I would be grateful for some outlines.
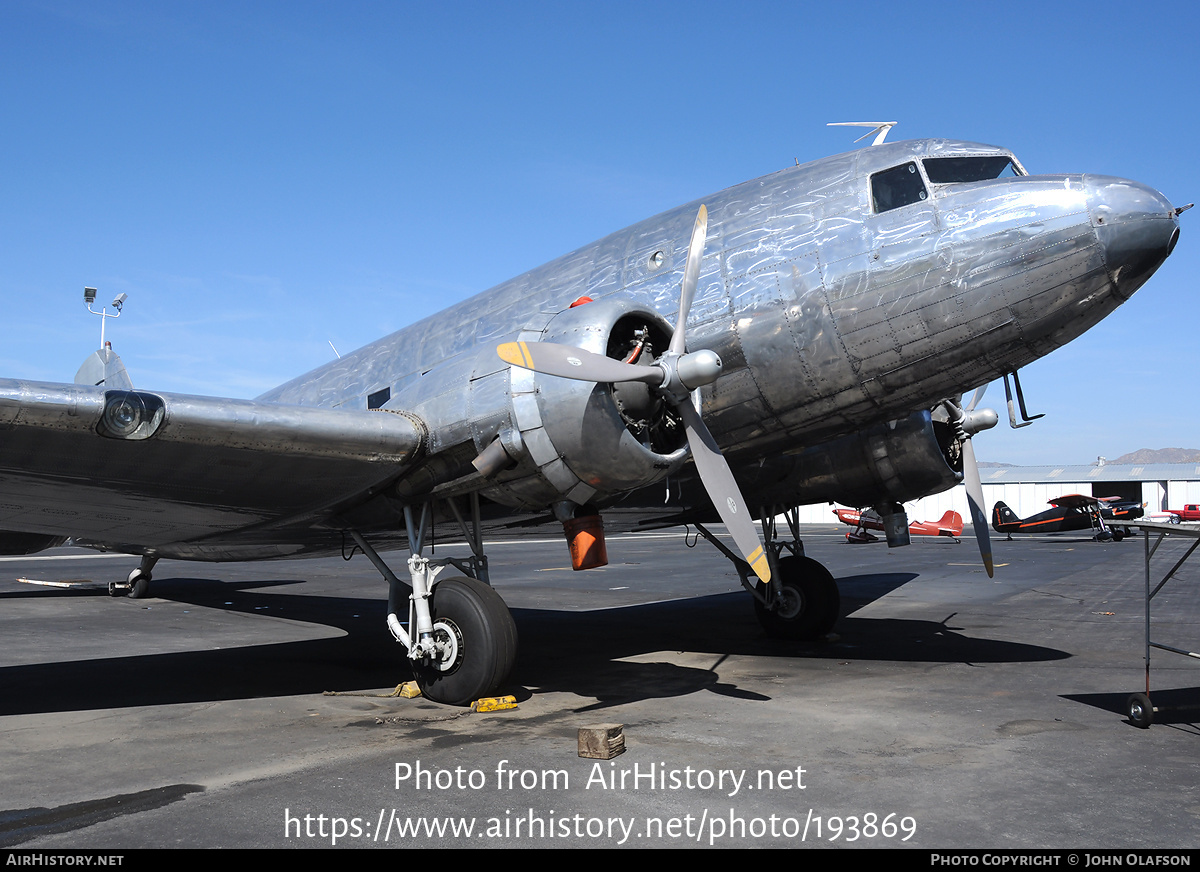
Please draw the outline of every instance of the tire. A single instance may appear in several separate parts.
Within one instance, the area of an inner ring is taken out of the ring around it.
[[[140,599],[148,597],[149,589],[150,578],[143,575],[139,575],[135,578],[130,580],[130,586],[127,595],[129,599]]]
[[[514,664],[517,651],[517,631],[510,612],[500,596],[488,585],[469,577],[451,577],[438,582],[433,589],[431,608],[435,634],[453,642],[452,655],[445,661],[438,663],[427,661],[414,663],[415,678],[425,696],[434,701],[451,705],[465,705],[492,692],[506,680]]]
[[[1149,728],[1153,721],[1154,708],[1147,694],[1138,693],[1130,696],[1127,701],[1127,712],[1130,722],[1143,729]]]
[[[757,598],[753,599],[756,616],[769,636],[794,641],[808,641],[822,638],[831,631],[839,616],[840,594],[833,577],[823,565],[808,557],[788,557],[779,560],[779,572],[783,590],[783,602],[778,610],[769,609]],[[759,581],[758,591],[765,596],[768,587]]]

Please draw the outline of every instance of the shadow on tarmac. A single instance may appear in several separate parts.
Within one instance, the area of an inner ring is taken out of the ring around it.
[[[963,636],[949,615],[943,622],[853,617],[853,611],[918,577],[910,572],[840,578],[843,614],[830,640],[806,643],[786,642],[766,637],[755,619],[748,595],[739,592],[593,611],[512,610],[522,639],[519,659],[508,690],[526,698],[537,692],[566,691],[597,700],[588,710],[639,700],[669,698],[702,690],[750,701],[770,699],[763,694],[720,681],[716,670],[725,657],[738,656],[782,660],[799,669],[803,661],[858,660],[947,663],[1010,663],[1064,659],[1071,655],[1052,648]],[[202,650],[0,667],[0,715],[115,708],[389,688],[411,677],[401,649],[384,630],[385,605],[382,600],[291,594],[286,590],[300,580],[226,582],[210,579],[168,578],[154,580],[154,597],[194,606],[328,626],[343,631],[340,637]],[[711,655],[713,665],[703,668],[668,662],[644,662],[659,651]],[[108,597],[104,590],[44,590],[3,597]]]

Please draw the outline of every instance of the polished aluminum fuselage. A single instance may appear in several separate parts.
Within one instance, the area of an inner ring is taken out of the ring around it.
[[[697,486],[679,411],[687,390],[664,411],[661,392],[561,378],[509,365],[496,353],[499,343],[544,341],[599,354],[650,360],[666,351],[680,301],[680,284],[698,201],[630,227],[406,328],[251,401],[184,396],[105,386],[0,380],[0,551],[24,553],[62,540],[156,557],[229,561],[345,551],[352,533],[380,547],[404,547],[404,509],[470,493],[483,495],[484,514],[570,517],[579,506],[641,524],[648,501],[676,523],[709,505],[706,489]],[[771,515],[775,506],[832,500],[854,505],[890,505],[949,488],[962,479],[963,434],[947,416],[945,400],[1028,363],[1076,337],[1127,299],[1168,256],[1178,236],[1178,213],[1157,191],[1134,182],[1092,175],[1027,176],[932,185],[927,173],[962,165],[1008,167],[1010,154],[990,146],[931,139],[882,145],[788,169],[707,197],[708,233],[685,332],[688,350],[712,349],[724,363],[693,397],[720,449],[752,513]]]
[[[959,155],[1010,155],[1004,149],[964,142],[925,140],[882,145],[789,168],[703,199],[711,216],[701,275],[687,330],[688,348],[713,348],[725,362],[721,377],[702,393],[704,420],[737,470],[920,411],[1027,364],[1084,332],[1127,299],[1170,251],[1178,219],[1158,192],[1118,178],[1084,175],[1023,176],[962,184],[932,185],[923,201],[876,215],[870,193],[871,174],[912,161]],[[264,401],[341,408],[366,409],[368,396],[389,388],[387,407],[415,413],[429,428],[428,458],[445,451],[478,452],[503,430],[519,432],[529,453],[518,468],[492,481],[460,479],[458,489],[476,489],[503,504],[536,509],[564,496],[579,502],[633,488],[641,473],[605,475],[605,467],[621,466],[618,449],[596,444],[583,415],[598,388],[508,367],[494,352],[501,341],[553,339],[603,353],[606,328],[623,311],[649,311],[672,323],[695,202],[632,226],[432,316],[263,395]],[[585,295],[595,302],[567,309]]]

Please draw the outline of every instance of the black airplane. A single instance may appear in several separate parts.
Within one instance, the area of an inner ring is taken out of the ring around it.
[[[1098,541],[1119,541],[1129,534],[1129,529],[1109,528],[1111,521],[1131,521],[1143,516],[1143,507],[1135,501],[1112,497],[1099,498],[1077,494],[1063,496],[1048,501],[1054,508],[1022,520],[1002,500],[994,505],[992,515],[992,526],[997,532],[1006,533],[1011,540],[1011,533],[1058,532],[1078,530],[1095,530]]]

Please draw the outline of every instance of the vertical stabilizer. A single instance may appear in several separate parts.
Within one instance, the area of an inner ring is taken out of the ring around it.
[[[94,352],[84,361],[75,375],[74,383],[95,386],[101,386],[115,390],[133,390],[133,386],[122,361],[118,355],[112,351],[110,343],[105,343],[105,347]]]

